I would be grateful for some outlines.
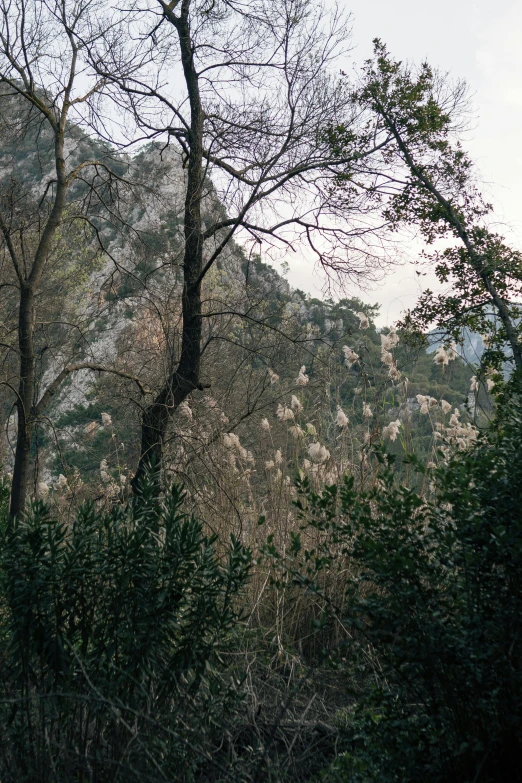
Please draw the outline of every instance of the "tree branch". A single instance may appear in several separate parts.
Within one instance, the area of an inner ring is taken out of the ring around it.
[[[55,378],[49,385],[39,401],[35,406],[33,412],[36,419],[40,416],[58,390],[60,386],[67,376],[74,372],[85,369],[97,372],[103,372],[113,374],[125,379],[135,382],[143,396],[153,393],[149,388],[145,386],[137,376],[115,368],[109,368],[103,365],[86,362],[82,362],[65,367]]]

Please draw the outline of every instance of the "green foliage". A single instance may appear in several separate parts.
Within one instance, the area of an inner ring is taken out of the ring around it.
[[[273,557],[274,568],[285,575],[279,582],[298,584],[321,603],[325,617],[334,619],[348,630],[352,641],[341,650],[330,650],[332,659],[363,681],[356,706],[345,711],[340,720],[347,749],[324,775],[324,780],[398,782],[425,780],[481,783],[520,779],[522,772],[522,521],[519,488],[522,481],[522,402],[517,384],[501,401],[495,424],[472,451],[459,454],[431,476],[436,486],[435,500],[428,500],[398,483],[392,457],[377,452],[381,468],[375,487],[367,492],[357,491],[352,478],[317,495],[304,480],[298,504],[305,540],[311,540],[310,530],[316,531],[314,548],[295,546],[284,558]],[[343,596],[332,597],[324,588],[324,574],[344,571],[348,574]],[[379,662],[365,668],[364,676],[357,667],[362,660]]]
[[[485,202],[478,188],[473,163],[461,144],[467,106],[465,84],[452,82],[425,63],[416,68],[393,59],[382,42],[374,40],[374,57],[365,63],[360,86],[353,94],[354,105],[364,113],[366,121],[361,136],[363,143],[377,142],[381,145],[380,166],[377,164],[372,198],[386,223],[394,232],[404,225],[417,227],[428,246],[443,239],[448,245],[424,256],[432,263],[436,276],[445,289],[443,293],[424,290],[415,308],[405,317],[403,324],[413,331],[424,332],[435,323],[458,340],[463,327],[489,335],[493,346],[501,349],[508,343],[520,369],[522,364],[515,325],[520,317],[518,304],[522,282],[522,254],[506,244],[503,237],[492,230],[491,205]],[[353,154],[357,146],[351,134],[347,135],[343,125],[327,129],[326,137],[333,152]],[[351,170],[337,179],[341,198],[351,199],[353,187]],[[490,317],[492,311],[499,315],[494,324]]]
[[[175,485],[164,499],[155,496],[153,479],[147,478],[139,498],[102,515],[90,504],[80,509],[71,525],[53,517],[43,502],[35,502],[25,517],[8,524],[3,535],[0,565],[0,656],[2,673],[0,778],[5,781],[103,781],[190,780],[201,763],[207,763],[214,733],[222,730],[238,696],[237,680],[226,674],[222,658],[239,617],[236,607],[237,595],[247,580],[251,554],[233,539],[222,561],[198,520],[183,513],[183,491]]]

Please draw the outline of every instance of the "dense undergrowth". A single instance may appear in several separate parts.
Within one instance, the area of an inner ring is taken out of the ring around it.
[[[139,499],[100,515],[91,504],[80,509],[71,525],[53,517],[43,502],[35,502],[25,518],[3,524],[1,566],[1,668],[2,672],[0,778],[5,781],[144,780],[190,779],[193,771],[210,757],[209,750],[233,714],[238,688],[237,678],[223,672],[221,657],[240,618],[237,597],[246,580],[250,563],[249,553],[236,541],[231,542],[224,560],[217,557],[213,540],[205,536],[200,522],[182,512],[183,494],[176,486],[160,501],[154,494],[154,481],[149,481]]]
[[[512,381],[498,397],[493,425],[468,448],[446,456],[437,469],[411,462],[430,485],[428,494],[404,486],[390,456],[377,448],[372,455],[374,480],[362,490],[349,474],[338,484],[318,490],[304,473],[297,481],[296,524],[284,549],[268,530],[258,551],[252,553],[235,540],[228,544],[207,538],[200,522],[183,511],[183,492],[177,487],[158,499],[152,481],[140,498],[116,504],[106,513],[89,504],[70,517],[57,518],[38,500],[24,518],[9,522],[3,505],[0,594],[1,728],[0,779],[8,781],[256,780],[365,783],[418,780],[487,783],[522,780],[522,517],[519,488],[522,482],[522,406],[519,381]],[[250,585],[264,583],[257,595]]]
[[[522,514],[519,489],[522,478],[522,407],[518,390],[499,399],[499,410],[493,427],[471,450],[455,455],[446,465],[433,471],[434,494],[430,500],[397,483],[392,460],[383,452],[375,454],[381,466],[378,481],[368,493],[355,490],[352,477],[316,495],[306,479],[301,486],[300,514],[304,531],[310,526],[322,533],[320,544],[311,550],[296,536],[291,559],[275,557],[283,582],[301,585],[322,609],[321,624],[336,622],[347,632],[345,645],[325,652],[336,666],[343,668],[358,660],[360,689],[357,700],[341,714],[341,732],[346,748],[323,775],[324,780],[377,781],[501,781],[522,779],[522,569]],[[345,591],[333,596],[321,588],[322,575],[345,569]]]

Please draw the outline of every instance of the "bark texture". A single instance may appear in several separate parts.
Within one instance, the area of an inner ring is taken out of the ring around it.
[[[149,465],[159,472],[163,462],[164,441],[168,425],[173,413],[192,391],[202,388],[200,379],[202,326],[201,275],[203,267],[203,232],[201,211],[203,180],[203,114],[197,73],[194,62],[189,17],[190,0],[183,0],[179,17],[166,8],[165,15],[177,32],[185,81],[190,103],[190,127],[187,134],[189,152],[187,164],[187,186],[184,209],[184,238],[181,352],[175,368],[164,386],[151,404],[145,410],[142,421],[140,458],[137,470],[132,482],[133,490],[139,491],[140,481]]]

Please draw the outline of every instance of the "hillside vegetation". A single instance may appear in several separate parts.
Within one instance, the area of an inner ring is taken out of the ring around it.
[[[498,234],[462,142],[466,90],[424,64],[414,67],[393,59],[382,42],[352,80],[338,67],[349,37],[349,18],[309,0],[133,2],[123,9],[95,0],[0,0],[0,744],[0,780],[9,783],[277,782],[284,783],[501,783],[522,780],[522,523],[519,486],[522,480],[522,334],[520,322],[521,255]],[[401,240],[412,231],[425,243],[419,263],[431,265],[442,286],[429,292],[398,323],[377,329],[378,306],[360,298],[361,286],[400,260]],[[312,257],[343,296],[316,298],[290,286],[274,261]]]

